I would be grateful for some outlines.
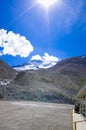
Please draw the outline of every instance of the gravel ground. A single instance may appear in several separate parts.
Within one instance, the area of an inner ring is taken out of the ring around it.
[[[63,104],[45,103],[32,102],[14,101],[13,101],[0,101],[0,130],[72,130],[72,107],[74,106]]]

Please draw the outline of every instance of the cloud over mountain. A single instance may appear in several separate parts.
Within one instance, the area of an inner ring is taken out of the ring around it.
[[[42,64],[39,65],[39,68],[48,68],[56,64],[60,59],[58,57],[54,57],[54,56],[47,54],[49,53],[44,53],[44,55],[43,56],[37,55],[36,55],[31,58],[31,62],[33,60],[37,60],[42,61]]]
[[[32,56],[31,60],[42,60],[42,57],[41,56],[37,54],[38,55]]]
[[[34,56],[30,59],[33,60],[41,60],[47,62],[51,62],[55,61],[55,62],[59,61],[59,58],[53,56],[48,54],[49,53],[44,53],[44,55],[43,56],[37,55]]]
[[[57,64],[57,63],[60,59],[51,55],[47,54],[49,53],[44,53],[44,55],[43,56],[37,55],[33,56],[30,61],[22,66],[16,66],[14,69],[21,71],[24,70],[36,70],[40,68],[46,69],[51,67]]]
[[[30,41],[27,40],[26,37],[22,36],[19,35],[21,34],[15,34],[15,33],[11,31],[7,32],[7,30],[1,29],[0,32],[0,55],[4,55],[8,54],[14,56],[20,55],[18,56],[22,57],[26,57],[30,55],[29,54],[33,51],[33,47],[30,42]]]

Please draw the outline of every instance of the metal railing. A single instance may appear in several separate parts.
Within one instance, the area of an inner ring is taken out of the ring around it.
[[[77,130],[77,124],[79,123],[86,122],[86,120],[80,120],[82,121],[73,122],[73,130]]]

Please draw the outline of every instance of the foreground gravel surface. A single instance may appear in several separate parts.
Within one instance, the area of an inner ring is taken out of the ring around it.
[[[72,106],[70,105],[63,104],[45,103],[32,102],[14,101],[0,101],[0,130],[72,130]]]

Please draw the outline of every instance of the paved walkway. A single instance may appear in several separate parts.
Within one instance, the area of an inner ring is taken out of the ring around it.
[[[73,112],[73,130],[86,130],[86,118],[85,118],[81,115]]]
[[[71,116],[72,108],[74,106],[64,104],[46,103],[31,102],[25,101],[27,102],[19,101],[0,101],[0,130],[73,130],[72,125],[72,114]]]

